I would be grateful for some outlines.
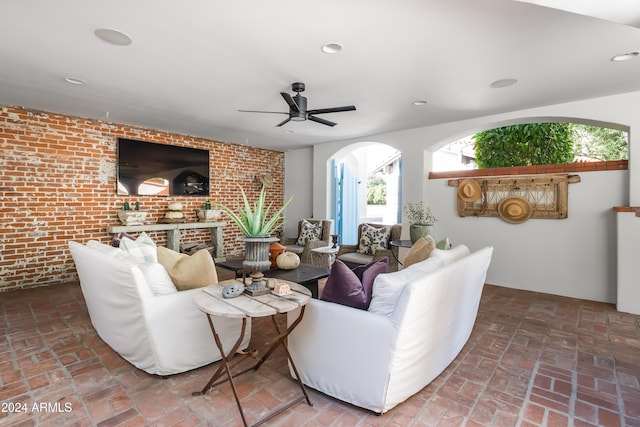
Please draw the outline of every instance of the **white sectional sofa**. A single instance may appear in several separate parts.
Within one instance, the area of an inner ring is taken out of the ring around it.
[[[125,359],[136,367],[149,373],[163,376],[182,372],[203,366],[221,359],[206,316],[194,303],[194,296],[200,289],[177,291],[161,264],[152,262],[141,262],[122,255],[120,249],[92,241],[85,245],[71,241],[68,245],[75,263],[91,321],[101,339]],[[216,319],[217,330],[226,351],[230,350],[241,332],[241,319]],[[241,348],[247,348],[251,334],[250,323]]]
[[[429,258],[400,271],[377,275],[373,287],[373,298],[368,310],[361,310],[321,300],[313,300],[308,304],[302,321],[289,337],[289,348],[304,384],[333,397],[378,413],[384,413],[419,391],[440,375],[459,353],[467,341],[474,325],[493,249],[489,246],[472,253],[463,244],[450,250],[434,250]],[[297,313],[292,313],[288,320],[295,319]]]

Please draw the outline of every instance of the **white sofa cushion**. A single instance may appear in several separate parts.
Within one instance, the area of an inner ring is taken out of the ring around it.
[[[92,249],[96,250],[105,255],[110,256],[119,261],[124,265],[129,265],[132,269],[132,273],[140,294],[142,298],[147,298],[154,295],[162,295],[178,292],[166,270],[162,265],[156,262],[147,262],[144,258],[136,256],[131,256],[130,253],[119,248],[104,244],[97,241],[92,240],[87,242],[86,246]]]
[[[399,297],[406,284],[415,280],[423,276],[429,272],[441,268],[444,264],[440,259],[435,258],[429,258],[399,271],[378,275],[374,281],[372,295],[372,299],[368,311],[377,314],[385,316],[391,316],[396,306]]]
[[[432,251],[429,257],[437,258],[441,260],[445,266],[450,263],[469,255],[471,253],[469,248],[465,244],[460,244],[448,250],[438,249],[437,248]]]
[[[469,255],[470,251],[466,245],[460,244],[449,250],[433,249],[426,260],[411,265],[404,269],[397,272],[379,275],[374,282],[373,289],[372,300],[368,310],[374,313],[386,316],[391,316],[397,304],[399,297],[407,283],[412,282],[422,277],[428,273]]]
[[[176,288],[164,266],[159,263],[140,263],[138,266],[144,276],[147,283],[154,295],[161,295],[175,293],[179,291]]]

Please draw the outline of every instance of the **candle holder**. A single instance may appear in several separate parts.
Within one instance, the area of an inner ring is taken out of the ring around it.
[[[338,243],[339,235],[337,234],[331,234],[332,244],[332,248],[336,248]]]

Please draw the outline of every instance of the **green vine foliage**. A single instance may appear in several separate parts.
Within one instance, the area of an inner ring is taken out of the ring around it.
[[[574,145],[570,125],[566,123],[533,123],[531,124],[521,124],[491,129],[474,135],[475,141],[477,167],[484,168],[521,166],[568,163],[574,162]]]
[[[384,179],[377,175],[372,175],[368,177],[367,188],[367,204],[372,205],[386,205],[386,183]]]
[[[610,160],[624,160],[628,159],[628,137],[626,133],[619,130],[590,125],[572,124],[572,130],[573,132],[577,156],[584,156],[601,161]]]

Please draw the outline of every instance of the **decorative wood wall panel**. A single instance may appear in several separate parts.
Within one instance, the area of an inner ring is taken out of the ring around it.
[[[518,196],[528,200],[534,210],[530,218],[564,219],[568,217],[568,184],[580,182],[580,175],[558,174],[544,175],[481,177],[471,179],[479,184],[481,191],[480,197],[473,201],[464,201],[457,192],[457,209],[460,217],[469,216],[499,217],[498,206],[500,202],[511,196]],[[458,187],[464,178],[452,179],[447,182],[449,186]]]

